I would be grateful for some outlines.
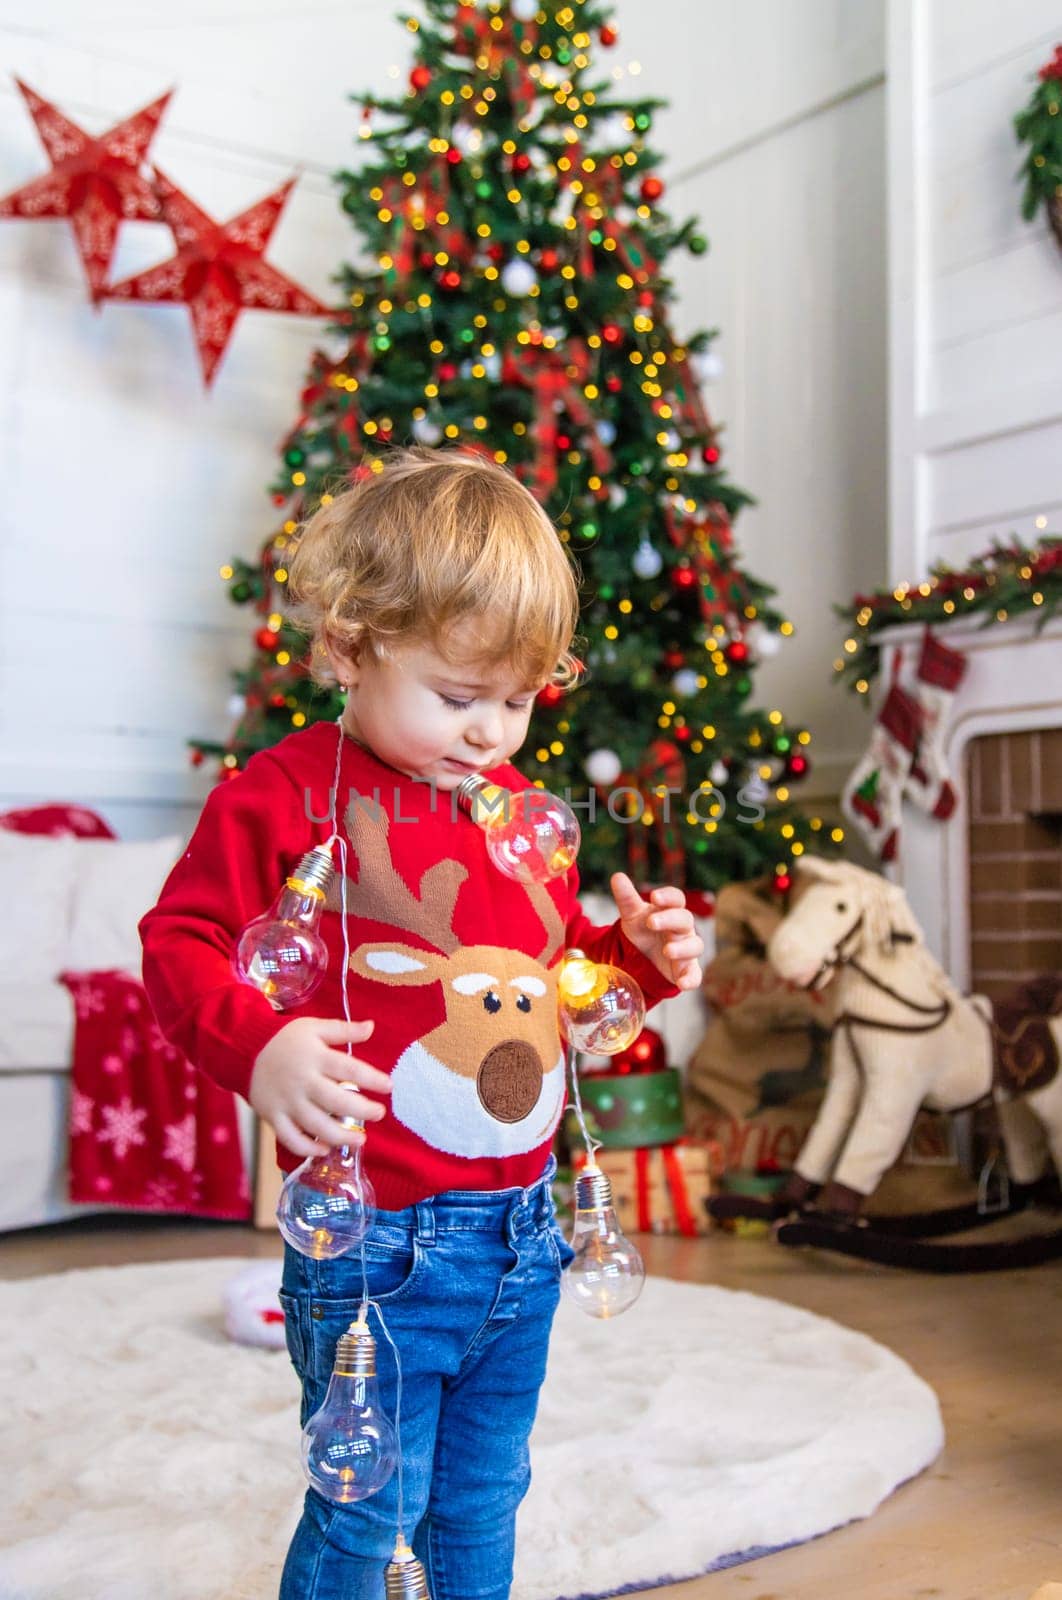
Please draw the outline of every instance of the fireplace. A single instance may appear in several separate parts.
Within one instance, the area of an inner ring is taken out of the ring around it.
[[[905,804],[899,858],[893,873],[901,881],[930,946],[963,992],[977,989],[997,997],[1029,975],[1062,967],[1062,619],[1055,618],[1038,631],[1034,615],[989,625],[951,622],[937,630],[945,643],[966,653],[969,667],[956,695],[947,735],[947,751],[958,794],[956,811],[948,822],[936,821],[911,804]],[[923,630],[900,627],[882,633],[884,683],[891,672],[895,650],[902,652],[901,682],[912,683]]]

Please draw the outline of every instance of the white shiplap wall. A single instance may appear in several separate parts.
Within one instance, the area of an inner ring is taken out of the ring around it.
[[[890,568],[895,580],[919,578],[935,559],[958,564],[1011,532],[1032,540],[1042,525],[1057,531],[1062,521],[1062,257],[1042,215],[1031,226],[1021,219],[1017,171],[1022,155],[1011,122],[1031,92],[1036,72],[1062,37],[1062,13],[1054,0],[889,0],[892,427]]]
[[[228,605],[215,572],[232,551],[254,552],[272,520],[264,491],[320,325],[300,319],[245,313],[212,393],[203,394],[185,309],[109,306],[92,313],[65,224],[0,224],[0,440],[5,478],[0,513],[6,579],[0,590],[0,805],[59,796],[99,805],[126,837],[190,826],[207,781],[187,768],[184,739],[224,731],[229,668],[246,660],[249,618]],[[724,422],[731,473],[760,499],[739,530],[751,564],[778,584],[799,636],[762,674],[762,693],[818,732],[818,775],[828,789],[864,736],[864,721],[828,680],[836,634],[829,603],[883,577],[885,533],[884,39],[881,0],[656,0],[619,0],[617,64],[640,63],[639,86],[672,102],[657,126],[674,213],[699,213],[713,251],[678,263],[679,327],[720,326],[724,372],[706,396]],[[0,60],[94,132],[177,84],[152,157],[211,212],[228,217],[301,167],[303,174],[268,257],[325,299],[335,265],[355,248],[327,175],[356,158],[351,90],[387,83],[389,64],[408,62],[407,39],[386,0],[229,0],[125,4],[48,0],[32,9],[0,8]],[[21,100],[7,76],[0,80],[0,192],[41,171],[45,161]],[[121,276],[170,253],[163,230],[136,224],[123,230],[115,271]]]

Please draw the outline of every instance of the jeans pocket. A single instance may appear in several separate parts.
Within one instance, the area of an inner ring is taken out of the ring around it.
[[[282,1289],[278,1293],[279,1301],[284,1312],[285,1339],[288,1353],[297,1375],[302,1379],[305,1372],[305,1332],[299,1296]]]

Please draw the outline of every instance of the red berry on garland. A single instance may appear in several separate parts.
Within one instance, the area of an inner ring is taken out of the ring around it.
[[[607,48],[614,46],[618,39],[618,32],[613,26],[606,24],[601,27],[599,34],[599,38],[602,45]]]
[[[558,450],[566,451],[571,448],[572,441],[569,435],[558,433],[555,439],[555,443]]]
[[[256,644],[264,651],[272,651],[279,642],[279,635],[275,630],[263,627],[256,632],[255,637]]]
[[[432,80],[432,71],[425,65],[418,65],[411,72],[409,78],[410,85],[414,91],[419,93],[426,89]]]
[[[664,192],[665,185],[661,179],[655,176],[647,176],[640,185],[640,192],[642,199],[648,203],[654,202],[660,199]]]
[[[441,275],[439,281],[441,287],[449,291],[453,291],[460,288],[462,281],[460,273],[455,268],[447,268]]]
[[[286,705],[286,698],[284,694],[280,692],[275,692],[270,694],[268,702],[270,707],[274,709],[283,709]]]
[[[797,751],[792,753],[786,764],[786,775],[792,779],[798,780],[806,776],[810,769],[810,760],[801,752]]]
[[[618,375],[614,374],[609,374],[606,380],[606,387],[610,393],[618,393],[622,387],[622,381]]]
[[[530,155],[523,151],[519,151],[514,154],[511,164],[513,171],[518,174],[523,174],[530,170],[532,164]]]
[[[791,888],[792,882],[790,875],[787,873],[776,873],[773,880],[772,887],[774,891],[780,894],[784,894]]]
[[[202,765],[204,758],[203,750],[197,749],[193,749],[189,756],[189,761],[191,766],[197,768]]]
[[[504,259],[505,251],[504,247],[501,243],[495,242],[487,247],[486,253],[490,260],[496,264]]]
[[[282,493],[275,493],[272,497],[274,505],[278,507],[283,507],[286,502],[287,496]]]
[[[675,737],[678,742],[683,743],[689,742],[691,735],[691,731],[687,725],[681,725],[675,729]]]
[[[702,451],[702,457],[706,464],[710,465],[714,465],[720,460],[720,450],[714,445],[706,445]]]
[[[550,247],[545,247],[539,255],[539,266],[541,271],[551,274],[557,271],[560,263],[560,259],[557,251]]]
[[[564,700],[564,691],[556,684],[548,683],[536,695],[536,702],[545,708],[552,709],[559,705]]]
[[[444,383],[453,381],[457,375],[457,369],[455,365],[448,362],[440,364],[437,374],[439,381]]]
[[[696,572],[688,566],[676,566],[671,573],[671,580],[675,588],[682,590],[689,590],[696,586],[698,581]]]
[[[239,776],[239,768],[234,766],[226,766],[223,770],[221,776],[223,781],[231,781]]]
[[[605,343],[615,346],[621,343],[623,339],[623,331],[620,326],[613,323],[607,323],[602,326],[601,336]]]
[[[748,659],[749,653],[748,645],[743,638],[736,638],[727,645],[724,653],[728,661],[732,664],[737,665],[745,663]]]
[[[455,166],[461,163],[463,158],[460,150],[453,146],[447,150],[446,159],[451,166]]]

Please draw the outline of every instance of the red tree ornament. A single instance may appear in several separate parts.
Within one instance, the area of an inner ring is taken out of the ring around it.
[[[172,90],[95,138],[88,134],[17,78],[53,169],[0,199],[0,217],[35,220],[63,218],[70,221],[94,301],[105,287],[120,223],[124,220],[158,220],[161,215],[159,201],[149,180],[140,171]]]
[[[226,349],[241,309],[250,308],[307,315],[328,315],[328,308],[297,284],[262,259],[294,183],[294,178],[225,224],[212,219],[160,172],[156,172],[156,189],[164,218],[173,232],[178,247],[176,256],[111,287],[102,298],[150,303],[187,303],[190,309],[205,382],[209,386]]]
[[[647,176],[640,185],[640,192],[642,199],[648,203],[654,202],[660,199],[664,192],[664,182],[656,176]]]
[[[409,80],[411,87],[415,92],[420,93],[428,87],[432,79],[431,69],[425,65],[419,65],[411,71]]]

